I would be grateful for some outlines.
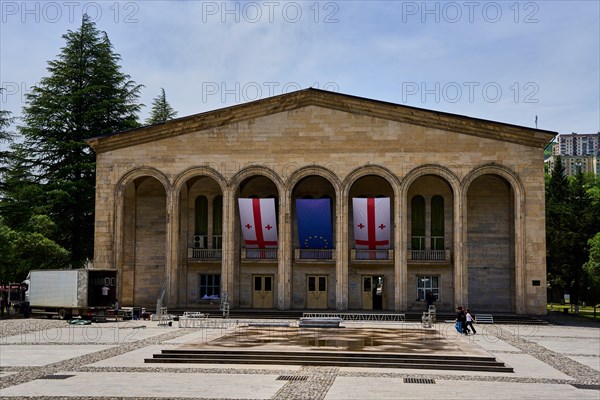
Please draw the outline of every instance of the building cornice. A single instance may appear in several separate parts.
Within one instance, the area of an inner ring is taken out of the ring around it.
[[[315,106],[360,115],[453,132],[540,148],[544,148],[558,133],[469,117],[374,100],[310,88],[303,90],[189,116],[168,121],[164,123],[87,139],[87,143],[98,153],[109,151],[224,126],[248,120],[311,106]]]

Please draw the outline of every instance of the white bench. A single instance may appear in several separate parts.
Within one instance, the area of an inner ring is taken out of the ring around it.
[[[303,328],[303,327],[326,328],[339,328],[342,321],[343,323],[343,319],[338,317],[302,317],[299,323],[299,327]]]
[[[491,314],[476,314],[475,316],[475,320],[477,323],[488,324],[494,324],[493,317]]]
[[[186,318],[204,318],[208,317],[209,314],[200,312],[184,312],[183,316],[181,317]]]
[[[180,328],[185,328],[196,327],[198,322],[204,321],[209,318],[209,313],[195,312],[185,312],[180,318],[179,316],[178,324]]]

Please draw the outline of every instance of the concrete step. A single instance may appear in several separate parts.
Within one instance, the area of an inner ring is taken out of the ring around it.
[[[335,310],[285,310],[267,309],[263,310],[251,309],[230,309],[229,319],[254,319],[299,320],[305,312],[330,312],[335,313]],[[549,323],[534,316],[511,314],[504,313],[500,314],[492,312],[484,312],[493,315],[495,325],[497,324],[547,325]],[[422,311],[409,311],[405,312],[399,312],[405,314],[405,322],[421,322]],[[455,314],[438,310],[436,318],[437,322],[455,319]],[[203,312],[210,314],[210,318],[222,318],[222,312],[215,309],[201,309],[199,308],[192,311]],[[396,312],[376,311],[371,311],[351,310],[342,312],[347,313],[388,314]],[[176,315],[182,315],[184,310],[169,310],[170,313]],[[185,311],[191,311],[190,309]]]
[[[388,368],[403,368],[480,371],[491,372],[513,372],[512,368],[506,366],[492,357],[470,356],[407,354],[352,352],[333,352],[255,351],[243,350],[237,351],[169,349],[153,355],[153,358],[145,359],[145,363],[180,363],[245,364],[294,365],[307,365]]]

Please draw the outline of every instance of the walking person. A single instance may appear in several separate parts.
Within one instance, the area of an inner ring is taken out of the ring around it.
[[[117,319],[119,311],[119,304],[118,299],[115,299],[114,304],[114,311],[115,321],[116,323]]]
[[[459,334],[467,334],[465,330],[466,328],[466,316],[462,306],[458,306],[456,309],[455,328]]]
[[[477,333],[473,325],[473,322],[476,322],[476,320],[470,313],[469,307],[468,309],[467,307],[465,316],[466,318],[466,325],[465,325],[467,333],[469,332],[469,326],[474,335],[475,334]]]

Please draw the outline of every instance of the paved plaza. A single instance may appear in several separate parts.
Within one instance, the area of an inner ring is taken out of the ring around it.
[[[415,336],[410,333],[423,330],[419,323],[342,323],[348,332],[358,330],[389,333],[396,329],[398,342],[411,342],[410,346],[401,343],[391,350],[398,352],[425,351],[435,336],[437,353],[444,354],[491,355],[515,370],[511,373],[382,368],[241,364],[156,364],[143,361],[164,349],[205,346],[209,342],[235,347],[249,320],[227,320],[211,319],[192,327],[160,326],[155,321],[127,321],[96,323],[86,326],[69,325],[66,321],[39,319],[0,319],[0,398],[67,399],[143,398],[148,399],[325,399],[453,399],[466,397],[484,399],[600,399],[600,324],[572,319],[553,321],[548,325],[476,325],[479,334],[466,337],[457,334],[450,323],[435,323],[432,334]],[[330,347],[348,345],[329,341],[313,341],[311,347],[321,342]],[[327,329],[322,329],[313,334],[328,337]],[[234,342],[222,344],[226,337],[238,338]],[[269,328],[263,328],[262,335],[268,335]],[[294,348],[299,343],[289,343]]]

